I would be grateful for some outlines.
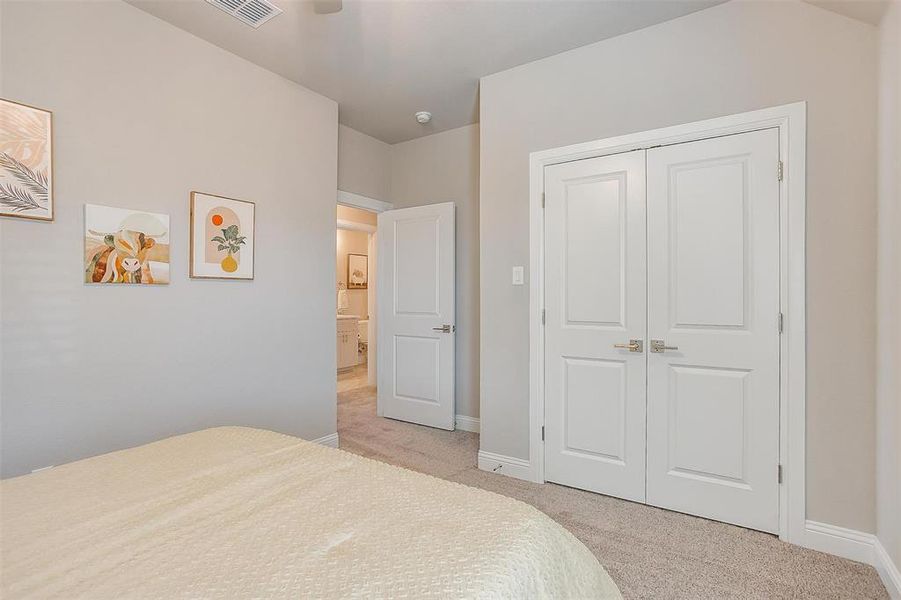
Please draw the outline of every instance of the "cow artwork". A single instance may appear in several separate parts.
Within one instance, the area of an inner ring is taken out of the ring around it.
[[[94,205],[85,205],[85,282],[92,284],[118,283],[127,284],[169,284],[169,216]]]

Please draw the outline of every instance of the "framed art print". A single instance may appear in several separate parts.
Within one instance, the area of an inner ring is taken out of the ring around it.
[[[254,233],[255,203],[198,192],[191,192],[190,239],[190,277],[196,278],[237,279],[252,280],[254,276]]]
[[[169,215],[136,210],[85,204],[85,227],[84,268],[85,284],[168,284],[170,280],[169,235]]]
[[[348,253],[347,258],[347,276],[346,280],[348,289],[368,289],[368,256],[363,254],[358,254]]]
[[[52,165],[52,112],[0,98],[0,216],[52,221],[54,215]]]

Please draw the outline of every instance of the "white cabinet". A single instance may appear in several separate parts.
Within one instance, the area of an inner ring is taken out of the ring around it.
[[[349,369],[358,364],[358,318],[346,318],[342,317],[337,319],[337,368],[339,371]]]

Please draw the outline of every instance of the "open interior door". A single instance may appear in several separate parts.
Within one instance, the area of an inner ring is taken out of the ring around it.
[[[379,214],[377,235],[379,264],[377,288],[378,332],[378,412],[382,416],[448,430],[454,430],[455,276],[455,207],[452,202],[389,211]]]

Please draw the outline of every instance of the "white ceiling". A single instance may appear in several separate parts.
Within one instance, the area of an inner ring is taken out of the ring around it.
[[[254,30],[202,0],[126,0],[137,7],[236,54],[339,102],[340,122],[390,144],[477,122],[479,77],[707,8],[725,0],[344,0],[344,11],[329,15],[315,15],[311,2],[298,0],[273,0],[285,12]],[[433,112],[433,123],[421,127],[412,116],[419,109]]]

